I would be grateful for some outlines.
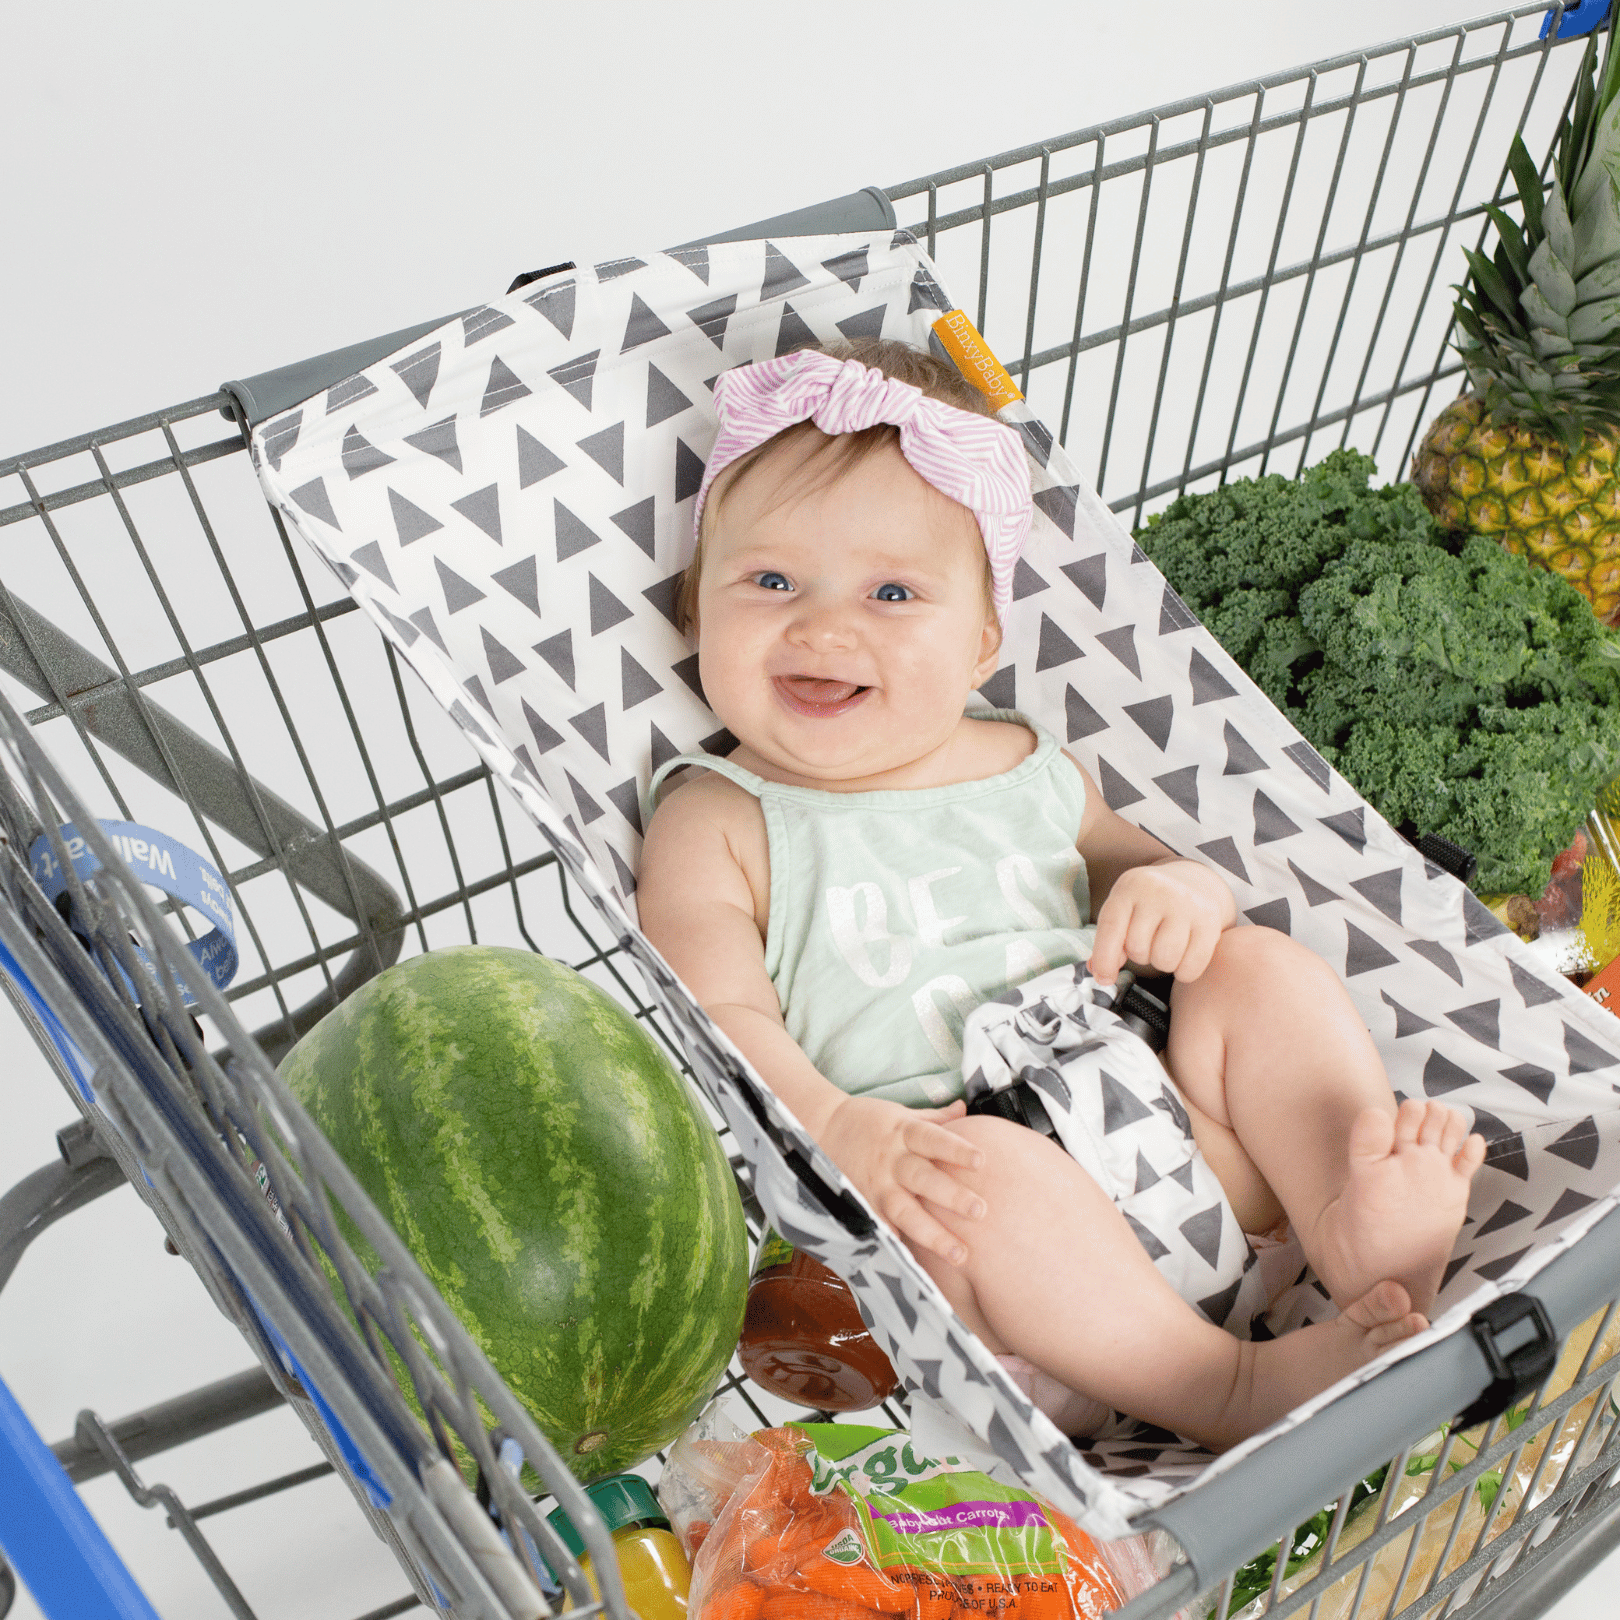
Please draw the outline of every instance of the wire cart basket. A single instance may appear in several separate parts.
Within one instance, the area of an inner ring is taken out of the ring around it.
[[[505,1620],[574,1608],[628,1620],[605,1530],[571,1476],[273,1072],[275,1063],[331,1006],[403,955],[468,941],[519,945],[561,959],[612,991],[666,1039],[638,984],[536,830],[507,806],[465,740],[263,501],[245,454],[247,427],[401,346],[414,332],[396,333],[0,463],[0,980],[79,1109],[52,1162],[0,1198],[0,1286],[43,1228],[128,1179],[258,1357],[259,1367],[115,1421],[87,1412],[53,1451],[73,1481],[114,1471],[139,1504],[162,1506],[238,1620],[255,1613],[212,1548],[201,1521],[336,1471],[404,1573],[362,1620],[424,1608]],[[1134,525],[1181,492],[1268,470],[1291,475],[1340,444],[1365,450],[1398,477],[1423,426],[1463,380],[1449,340],[1453,281],[1502,188],[1511,138],[1547,152],[1583,48],[1562,13],[1534,5],[1219,91],[727,234],[730,239],[899,224],[921,239],[1039,415],[1056,429],[1109,506]],[[1435,1433],[1460,1403],[1455,1359],[1414,1356],[1302,1428],[1264,1478],[1242,1469],[1173,1503],[1161,1518],[1187,1555],[1127,1610],[1137,1620],[1192,1606],[1351,1620],[1466,1614],[1498,1620],[1538,1615],[1620,1541],[1620,1361],[1605,1354],[1620,1292],[1614,1216],[1538,1278],[1538,1294],[1571,1343],[1560,1371],[1480,1429]],[[200,975],[183,939],[94,821],[97,812],[168,829],[226,875],[240,924],[241,975],[224,994]],[[191,1505],[135,1465],[284,1402],[296,1409],[320,1454],[305,1468]],[[523,1483],[495,1454],[491,1416],[580,1528],[605,1587],[598,1600]],[[76,1512],[71,1492],[34,1516],[0,1499],[0,1545],[54,1535]],[[793,1416],[732,1369],[723,1388],[763,1426]],[[505,1538],[446,1459],[457,1444],[478,1461]],[[32,876],[29,851],[41,837],[64,869],[65,893],[53,903]],[[111,1585],[101,1608],[75,1609],[66,1583],[54,1613],[151,1613]],[[368,1271],[336,1227],[336,1202],[382,1260]],[[73,876],[67,822],[101,863],[93,877]],[[753,1234],[761,1224],[740,1155],[732,1155]],[[389,1364],[388,1349],[403,1363],[418,1417]],[[0,1616],[15,1584],[0,1558]],[[1387,1462],[1376,1510],[1358,1512]]]

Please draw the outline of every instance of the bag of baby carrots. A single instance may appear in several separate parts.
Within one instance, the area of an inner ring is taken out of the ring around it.
[[[712,1519],[683,1518],[670,1501],[691,1494],[677,1455],[672,1455],[660,1488],[677,1531],[696,1552],[689,1608],[691,1620],[1097,1620],[1132,1596],[1091,1539],[1059,1510],[1028,1492],[1001,1484],[979,1471],[916,1455],[905,1432],[843,1424],[808,1425],[761,1430],[748,1441],[703,1441],[701,1466],[708,1480]],[[735,1482],[723,1504],[711,1487],[717,1478]]]

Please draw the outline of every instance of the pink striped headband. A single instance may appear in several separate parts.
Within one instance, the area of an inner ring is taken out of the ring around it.
[[[990,564],[997,616],[1004,616],[1012,597],[1012,576],[1033,520],[1030,479],[1020,436],[1011,427],[930,398],[915,387],[852,360],[840,360],[813,350],[803,350],[725,371],[713,385],[720,430],[707,463],[694,508],[694,534],[714,479],[730,464],[788,427],[808,419],[830,436],[887,424],[900,428],[900,451],[914,470],[932,486],[976,514]]]

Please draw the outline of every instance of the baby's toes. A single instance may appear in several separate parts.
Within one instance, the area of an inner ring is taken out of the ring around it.
[[[1462,1146],[1468,1134],[1468,1122],[1462,1111],[1445,1106],[1446,1121],[1439,1142],[1440,1149],[1445,1156],[1454,1159]]]
[[[1394,1150],[1396,1139],[1395,1133],[1397,1120],[1393,1120],[1379,1108],[1366,1108],[1353,1120],[1349,1141],[1349,1153],[1352,1163],[1359,1160],[1380,1161],[1387,1159]]]
[[[1458,1173],[1466,1179],[1471,1179],[1482,1164],[1486,1153],[1487,1144],[1481,1135],[1474,1133],[1467,1136],[1452,1162]]]
[[[1368,1331],[1367,1340],[1370,1347],[1380,1349],[1425,1331],[1430,1325],[1427,1318],[1420,1313],[1414,1311],[1392,1321],[1381,1324]]]
[[[1344,1310],[1343,1316],[1358,1327],[1369,1330],[1399,1322],[1412,1313],[1410,1296],[1402,1285],[1392,1279],[1386,1279],[1376,1284]]]
[[[1401,1103],[1394,1123],[1394,1142],[1396,1150],[1416,1144],[1428,1119],[1429,1104],[1421,1100],[1407,1099]]]
[[[1418,1136],[1419,1145],[1441,1150],[1448,1125],[1456,1116],[1454,1110],[1441,1103],[1430,1101],[1427,1105]]]

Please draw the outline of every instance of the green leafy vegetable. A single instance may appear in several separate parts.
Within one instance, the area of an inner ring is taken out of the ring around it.
[[[1227,1612],[1228,1619],[1270,1589],[1275,1570],[1277,1548],[1273,1546],[1239,1569],[1234,1577],[1232,1596]],[[1284,1579],[1293,1575],[1324,1546],[1332,1524],[1334,1505],[1329,1505],[1295,1528],[1290,1541],[1290,1548]],[[1352,1491],[1347,1517],[1362,1503],[1376,1497],[1382,1489],[1388,1469],[1386,1464],[1356,1483]]]
[[[1226,1620],[1239,1612],[1257,1597],[1269,1591],[1275,1571],[1277,1548],[1272,1546],[1236,1571]],[[1337,1504],[1329,1504],[1294,1530],[1284,1580],[1293,1576],[1324,1548]],[[1373,1502],[1381,1495],[1390,1467],[1386,1464],[1354,1484],[1346,1514],[1346,1523],[1364,1503]],[[1441,1447],[1408,1457],[1404,1472],[1408,1478],[1430,1474],[1437,1466],[1450,1425],[1442,1425],[1438,1431]],[[1502,1469],[1483,1472],[1473,1485],[1483,1509],[1488,1513],[1501,1487]],[[1505,1413],[1503,1433],[1512,1433],[1529,1417],[1530,1404],[1526,1403]],[[1472,1458],[1457,1459],[1454,1455],[1448,1463],[1453,1474],[1465,1467]],[[1477,1444],[1465,1435],[1458,1435],[1458,1443],[1477,1455]]]
[[[1362,792],[1390,824],[1440,834],[1478,855],[1478,891],[1542,893],[1554,858],[1579,830],[1602,784],[1620,767],[1620,645],[1573,586],[1480,536],[1447,534],[1432,521],[1414,485],[1371,486],[1372,460],[1342,449],[1294,480],[1272,475],[1181,498],[1138,533],[1138,542],[1214,635],[1319,752]]]

